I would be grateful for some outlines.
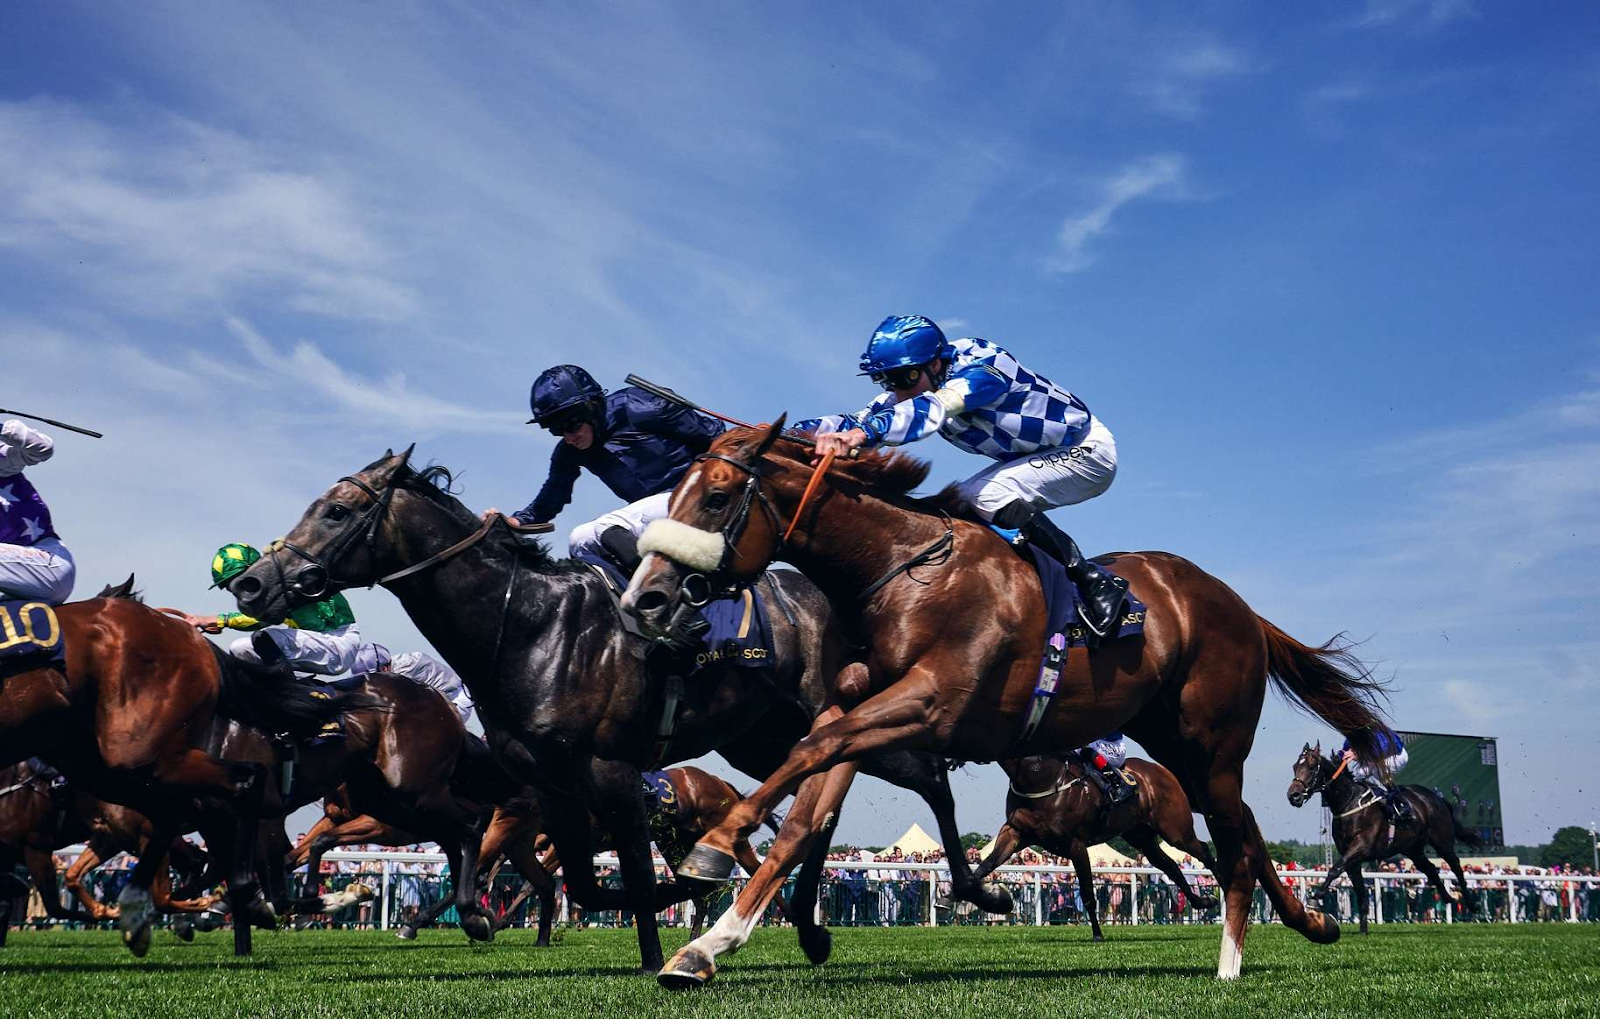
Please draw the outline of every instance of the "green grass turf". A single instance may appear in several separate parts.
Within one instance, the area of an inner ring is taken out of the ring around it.
[[[671,993],[636,973],[636,943],[630,931],[571,930],[554,949],[534,949],[530,932],[503,932],[492,946],[472,946],[455,930],[426,931],[412,944],[379,932],[307,931],[257,934],[254,957],[235,961],[227,932],[211,932],[186,945],[160,930],[146,960],[129,957],[112,932],[16,931],[0,954],[0,1016],[328,1016],[346,1019],[482,1016],[510,1019],[599,1015],[671,1017],[770,1016],[878,1016],[937,1017],[1052,1016],[1114,1019],[1256,1015],[1317,1016],[1600,1016],[1600,927],[1592,926],[1385,926],[1320,948],[1279,927],[1252,927],[1241,981],[1221,984],[1213,978],[1220,937],[1217,928],[1110,928],[1106,944],[1092,945],[1081,928],[844,929],[835,931],[834,958],[821,969],[805,964],[791,931],[763,928],[737,957],[726,957],[715,982],[696,992]],[[668,951],[685,941],[682,932],[667,932]]]

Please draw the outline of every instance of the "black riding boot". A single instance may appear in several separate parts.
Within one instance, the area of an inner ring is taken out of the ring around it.
[[[1409,802],[1399,789],[1390,787],[1385,789],[1385,803],[1386,809],[1392,821],[1397,825],[1403,825],[1411,822],[1414,818]]]
[[[1114,637],[1119,629],[1128,588],[1128,581],[1105,570],[1083,556],[1073,540],[1043,513],[1035,511],[1022,529],[1027,539],[1055,555],[1062,563],[1070,580],[1076,585],[1082,596],[1080,611],[1081,620],[1091,635],[1087,643],[1093,648],[1102,639]]]
[[[1103,769],[1098,767],[1092,755],[1081,752],[1077,755],[1083,765],[1085,774],[1097,787],[1105,798],[1107,810],[1129,799],[1134,793],[1134,789],[1124,779],[1119,769],[1109,764]]]
[[[602,556],[621,570],[624,576],[631,578],[642,560],[637,549],[637,538],[629,528],[619,525],[608,528],[599,535]]]

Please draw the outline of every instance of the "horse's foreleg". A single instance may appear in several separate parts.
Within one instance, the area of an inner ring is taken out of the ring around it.
[[[801,946],[811,964],[818,965],[826,962],[831,952],[831,933],[816,921],[816,909],[822,872],[838,821],[839,814],[835,812],[824,820],[824,825],[819,831],[797,874],[786,915],[796,928]],[[741,863],[752,876],[759,870],[759,864],[753,867],[741,859]],[[700,917],[697,913],[695,931],[691,940],[699,936]],[[774,900],[781,902],[781,897]]]
[[[27,849],[24,853],[25,863],[35,886],[38,890],[47,913],[52,919],[89,923],[102,919],[92,913],[68,909],[62,906],[57,879],[57,871],[53,854],[41,850]],[[0,909],[10,910],[11,900],[4,900],[0,905]],[[9,874],[12,868],[4,867],[0,874]]]
[[[817,832],[827,830],[848,791],[857,769],[852,762],[836,767],[824,774],[807,777],[798,788],[795,801],[767,857],[737,899],[705,935],[692,941],[672,957],[658,975],[658,981],[670,988],[681,989],[702,985],[715,975],[717,956],[735,952],[745,944],[772,897],[779,892],[793,864],[805,854]],[[771,811],[762,811],[759,816],[764,817]]]
[[[1155,829],[1147,824],[1138,824],[1124,832],[1124,838],[1144,855],[1149,861],[1172,881],[1198,909],[1205,911],[1216,907],[1216,898],[1196,891],[1178,863],[1162,848]]]
[[[1001,884],[986,884],[970,871],[955,814],[955,806],[948,775],[942,761],[923,754],[901,753],[863,763],[863,772],[887,779],[917,793],[933,812],[949,871],[952,898],[971,903],[986,913],[1007,914],[1013,910],[1014,902],[1010,891]]]
[[[925,705],[933,700],[931,673],[921,672],[918,678],[907,678],[846,713],[837,704],[820,713],[809,735],[797,743],[787,758],[755,792],[733,806],[722,822],[700,839],[678,868],[678,875],[717,884],[730,878],[734,864],[734,846],[739,839],[747,838],[804,779],[860,757],[906,749],[932,735]]]
[[[528,830],[510,841],[500,839],[496,853],[503,852],[536,895],[539,903],[538,936],[535,947],[549,947],[551,930],[556,904],[556,885],[538,850],[538,840],[536,831]],[[486,835],[484,845],[489,846],[490,842]]]
[[[1469,887],[1458,855],[1455,850],[1452,838],[1447,837],[1433,844],[1449,867],[1458,884],[1459,894],[1456,899],[1459,907],[1471,912],[1478,912],[1478,897]]]
[[[337,826],[336,822],[325,813],[313,825],[300,839],[291,850],[286,860],[287,869],[293,871],[306,864],[310,861],[315,852],[318,856],[316,844],[321,837],[333,831]],[[307,877],[308,883],[314,880],[317,872],[313,870],[308,870]],[[314,886],[307,891],[317,891]]]
[[[68,868],[62,877],[62,885],[85,909],[93,921],[116,919],[120,913],[116,908],[107,906],[96,899],[89,893],[83,882],[84,876],[104,862],[104,848],[100,844],[100,838],[90,838],[85,849]]]
[[[1099,914],[1093,874],[1087,847],[1081,840],[1074,840],[1069,855],[1078,881],[1080,898],[1091,923],[1092,939],[1096,943],[1104,941]]]

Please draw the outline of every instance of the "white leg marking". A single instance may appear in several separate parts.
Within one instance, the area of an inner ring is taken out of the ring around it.
[[[375,890],[370,886],[357,881],[338,892],[321,895],[323,912],[332,913],[369,900],[375,898]]]
[[[1239,979],[1242,959],[1242,949],[1232,933],[1231,925],[1224,924],[1218,970],[1218,979],[1230,980]]]
[[[747,942],[760,914],[756,913],[748,918],[740,917],[738,908],[726,911],[713,926],[692,945],[715,959],[724,954],[733,955]]]

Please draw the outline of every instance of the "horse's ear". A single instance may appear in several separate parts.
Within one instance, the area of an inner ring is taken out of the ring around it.
[[[1320,749],[1320,738],[1315,747],[1315,751],[1319,757],[1321,752]]]
[[[408,446],[404,452],[400,454],[400,461],[402,465],[407,464],[415,448],[415,441]]]
[[[1311,750],[1311,745],[1308,740],[1303,746],[1302,754]]]
[[[788,413],[784,412],[773,422],[769,426],[755,450],[752,459],[757,461],[768,452],[782,434]]]

